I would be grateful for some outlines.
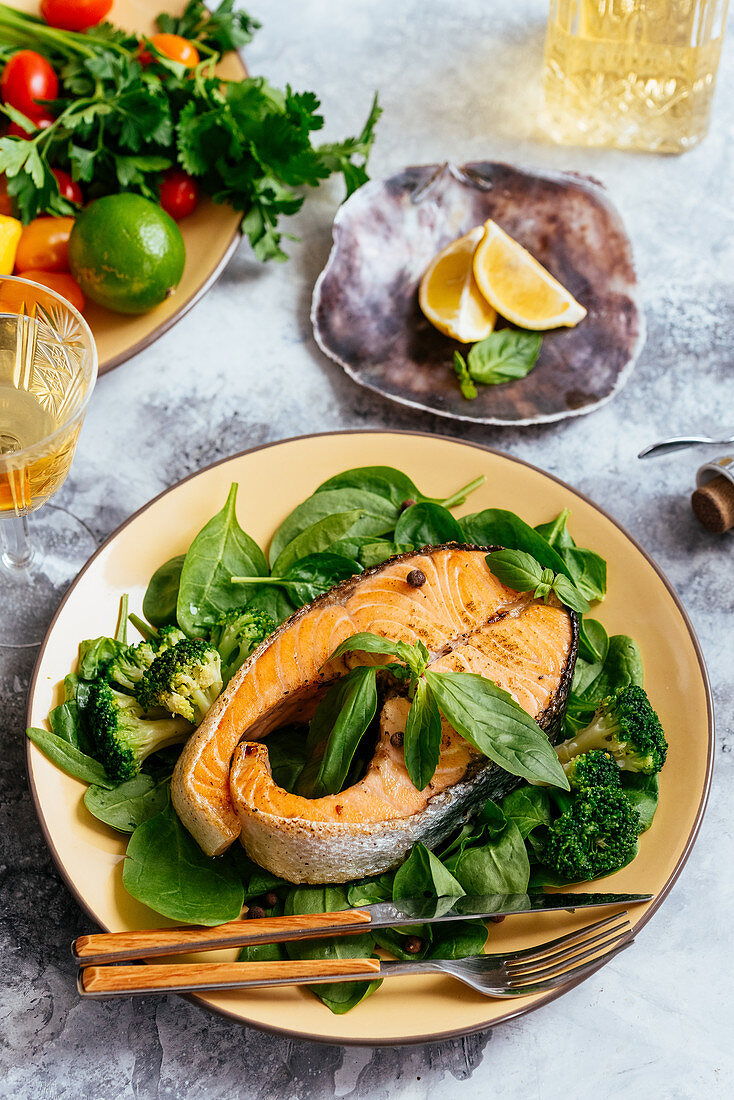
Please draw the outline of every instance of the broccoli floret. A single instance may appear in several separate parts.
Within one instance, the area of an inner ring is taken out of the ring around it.
[[[597,786],[616,788],[621,787],[620,769],[613,757],[608,751],[595,750],[575,757],[562,766],[570,783],[571,790],[578,791]]]
[[[659,718],[653,709],[645,692],[640,686],[630,685],[605,701],[597,712],[591,724],[572,738],[559,745],[556,750],[561,763],[565,764],[574,757],[598,749],[611,753],[620,769],[628,771],[654,774],[662,768],[666,760],[667,744]]]
[[[196,725],[200,723],[222,689],[221,665],[219,653],[208,643],[198,639],[186,639],[159,653],[144,674],[138,686],[137,699],[146,711],[161,707],[170,713],[180,715]]]
[[[640,822],[639,815],[621,790],[608,787],[591,787],[582,791],[550,826],[540,856],[541,862],[567,882],[583,881],[614,872],[629,862],[636,855]]]
[[[186,635],[179,627],[170,625],[158,627],[159,648],[159,652],[172,647],[182,641],[186,640]]]
[[[116,691],[105,680],[98,680],[92,685],[87,713],[96,754],[111,779],[117,782],[123,782],[137,775],[145,758],[161,749],[186,740],[191,730],[190,723],[179,718],[144,718],[142,708],[135,698]]]
[[[157,651],[155,645],[147,640],[135,645],[129,646],[125,649],[109,663],[106,672],[106,679],[116,687],[133,694],[145,671],[152,663],[156,656]]]
[[[227,683],[254,649],[275,629],[275,623],[268,614],[259,610],[246,610],[241,608],[231,610],[220,617],[219,622],[210,630],[210,642],[218,651],[221,657],[223,681]]]

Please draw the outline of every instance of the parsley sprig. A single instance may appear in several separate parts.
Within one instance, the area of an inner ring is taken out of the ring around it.
[[[34,49],[48,58],[60,77],[60,97],[47,106],[56,117],[52,125],[26,139],[8,136],[0,138],[0,173],[6,174],[8,191],[25,223],[42,213],[73,214],[75,209],[61,197],[51,168],[60,166],[85,185],[88,198],[130,190],[157,200],[161,174],[175,163],[197,178],[201,189],[216,201],[243,212],[242,227],[259,259],[285,259],[279,218],[294,214],[304,202],[303,187],[314,187],[333,174],[342,174],[348,195],[367,180],[366,167],[380,113],[376,95],[362,133],[343,142],[314,146],[311,135],[324,126],[315,93],[276,89],[260,76],[237,81],[223,80],[213,72],[222,51],[237,48],[249,41],[258,24],[226,0],[210,15],[201,0],[190,0],[181,18],[160,14],[158,28],[193,39],[203,58],[193,72],[158,54],[146,39],[145,47],[155,58],[147,67],[140,63],[138,38],[105,23],[84,34],[59,31],[0,2],[0,37],[13,47]],[[28,124],[18,112],[4,105],[4,113],[31,133]]]

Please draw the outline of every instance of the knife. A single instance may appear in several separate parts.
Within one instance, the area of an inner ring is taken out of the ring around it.
[[[377,903],[337,912],[267,917],[233,921],[214,927],[189,926],[128,932],[93,934],[79,937],[72,943],[72,956],[80,966],[128,961],[196,951],[229,948],[340,935],[360,934],[371,930],[522,914],[651,902],[653,894],[575,893],[526,893],[516,894],[402,899]]]

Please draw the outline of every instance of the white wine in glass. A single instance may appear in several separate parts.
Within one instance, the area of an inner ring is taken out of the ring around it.
[[[66,478],[97,373],[97,356],[93,337],[82,316],[64,299],[47,288],[16,277],[0,277],[0,533],[2,552],[0,602],[13,612],[14,606],[27,603],[47,563],[45,546],[35,546],[31,539],[27,516],[44,505],[55,494]],[[68,532],[56,538],[53,586],[57,588],[77,572],[83,561],[68,561],[67,577],[60,576],[58,560],[70,543]],[[17,644],[28,644],[24,638]]]

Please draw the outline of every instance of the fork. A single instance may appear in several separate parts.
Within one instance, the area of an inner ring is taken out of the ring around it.
[[[506,953],[470,956],[459,960],[384,961],[375,958],[320,960],[281,960],[265,962],[187,963],[87,966],[78,972],[78,990],[83,997],[100,998],[116,995],[241,989],[340,980],[374,980],[418,974],[447,974],[486,996],[504,998],[535,994],[583,978],[628,947],[635,936],[624,911],[535,947]]]

